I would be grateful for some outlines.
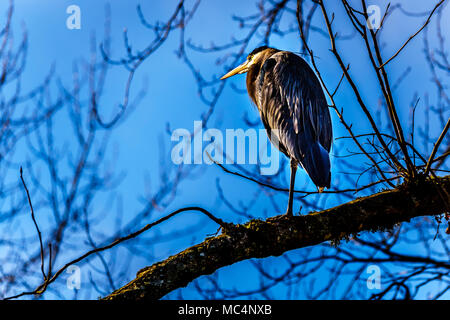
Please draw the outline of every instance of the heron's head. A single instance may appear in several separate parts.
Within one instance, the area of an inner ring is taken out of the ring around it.
[[[247,57],[246,61],[237,67],[230,71],[219,79],[223,80],[237,74],[247,73],[252,66],[261,65],[272,51],[276,51],[277,50],[266,46],[262,46],[253,50]]]

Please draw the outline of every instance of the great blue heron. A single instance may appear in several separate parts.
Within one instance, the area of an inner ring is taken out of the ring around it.
[[[286,214],[292,216],[293,195],[297,165],[301,165],[318,188],[321,193],[325,187],[329,188],[331,177],[329,154],[332,140],[332,125],[327,102],[319,81],[312,69],[300,56],[288,51],[283,51],[265,46],[253,50],[248,56],[246,61],[223,76],[222,80],[237,74],[247,73],[246,82],[248,94],[257,107],[270,140],[283,153],[290,158],[291,175],[288,206]]]

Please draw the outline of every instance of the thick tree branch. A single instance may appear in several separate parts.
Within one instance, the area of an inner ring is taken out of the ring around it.
[[[325,241],[345,239],[364,231],[375,232],[392,228],[395,224],[408,221],[414,217],[440,214],[446,211],[446,207],[449,199],[443,199],[437,189],[442,188],[450,193],[450,176],[435,179],[417,180],[414,184],[402,185],[395,189],[360,198],[336,207],[319,212],[314,212],[307,215],[290,217],[278,216],[265,220],[252,220],[243,225],[237,225],[218,236],[212,237],[169,258],[139,271],[135,279],[104,298],[113,300],[124,299],[140,300],[145,299],[159,299],[175,289],[184,287],[193,280],[201,276],[210,274],[221,268],[246,259],[278,256],[290,250],[319,244]]]

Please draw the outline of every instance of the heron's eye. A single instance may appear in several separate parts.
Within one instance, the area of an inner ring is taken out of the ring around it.
[[[247,58],[248,61],[251,61],[252,60],[254,55],[249,55]]]

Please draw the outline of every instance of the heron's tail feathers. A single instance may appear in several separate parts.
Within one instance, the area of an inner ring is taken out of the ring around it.
[[[325,187],[329,189],[331,180],[330,161],[329,154],[325,148],[317,141],[309,145],[300,163],[310,177],[314,183],[319,189],[321,192]]]

